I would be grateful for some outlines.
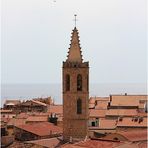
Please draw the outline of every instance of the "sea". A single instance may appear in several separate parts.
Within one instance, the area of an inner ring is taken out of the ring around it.
[[[62,104],[62,84],[55,83],[53,84],[1,84],[1,107],[3,107],[4,102],[8,99],[18,99],[24,101],[22,100],[27,100],[35,98],[39,98],[42,97],[42,98],[51,96],[56,104]],[[147,93],[147,84],[145,83],[128,83],[130,84],[124,83],[120,83],[116,84],[106,83],[101,84],[101,83],[96,84],[94,83],[95,84],[90,84],[89,89],[89,96],[96,96],[105,97],[110,95],[111,94],[124,94],[126,93],[131,95],[134,94],[142,94],[146,95]]]

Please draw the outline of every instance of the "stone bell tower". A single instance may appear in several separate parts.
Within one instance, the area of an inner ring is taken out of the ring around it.
[[[89,63],[87,62],[83,62],[82,56],[81,53],[81,49],[79,41],[78,31],[76,27],[75,27],[72,32],[71,42],[67,58],[65,62],[63,62],[63,137],[65,141],[70,141],[70,139],[77,140],[81,140],[85,138],[88,134],[88,109],[89,89]]]

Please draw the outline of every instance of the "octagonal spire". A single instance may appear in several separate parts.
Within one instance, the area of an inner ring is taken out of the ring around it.
[[[67,58],[68,63],[69,62],[81,62],[84,60],[82,59],[81,50],[78,33],[79,35],[79,33],[76,27],[73,29],[71,40],[70,46]]]

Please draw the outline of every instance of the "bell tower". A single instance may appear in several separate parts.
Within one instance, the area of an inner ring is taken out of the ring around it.
[[[89,89],[89,63],[87,62],[83,62],[79,40],[78,31],[76,27],[77,26],[75,26],[72,32],[71,42],[67,58],[65,62],[63,62],[63,137],[65,141],[70,141],[70,139],[77,140],[81,140],[88,136],[88,109]]]

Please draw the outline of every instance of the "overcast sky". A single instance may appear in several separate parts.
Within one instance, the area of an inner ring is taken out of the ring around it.
[[[74,26],[74,14],[78,15],[77,27],[79,31],[81,47],[82,47],[83,60],[90,62],[90,83],[146,83],[146,24],[146,0],[55,0],[57,1],[49,0],[2,0],[2,69],[2,83],[61,83],[62,79],[62,63],[66,58],[70,42],[71,33]]]

